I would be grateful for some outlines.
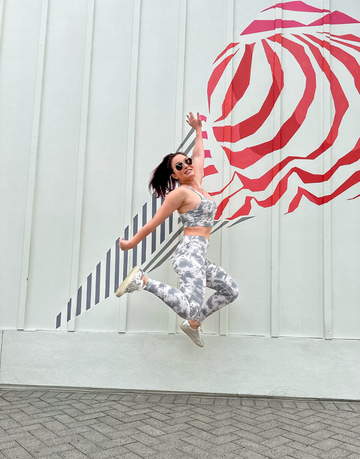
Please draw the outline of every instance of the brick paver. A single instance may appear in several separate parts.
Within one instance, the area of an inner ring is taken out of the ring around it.
[[[360,402],[293,400],[286,399],[229,397],[201,395],[145,393],[113,391],[76,390],[4,389],[0,390],[0,459],[108,459],[112,458],[135,459],[196,459],[237,459],[311,459],[315,458],[330,459],[344,458],[351,459],[360,459]]]

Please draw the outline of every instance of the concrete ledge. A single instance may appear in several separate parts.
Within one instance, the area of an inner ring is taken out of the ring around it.
[[[126,334],[87,332],[39,331],[33,332],[3,331],[0,374],[0,383],[3,387],[20,385],[33,386],[84,388],[97,388],[130,391],[159,391],[177,393],[192,393],[270,397],[351,400],[360,400],[360,345],[359,341],[280,338],[205,335],[206,346],[202,349],[197,347],[183,334],[170,335],[164,334]]]

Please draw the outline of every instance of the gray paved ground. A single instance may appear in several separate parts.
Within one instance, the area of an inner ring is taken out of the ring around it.
[[[209,459],[223,458],[228,459],[243,458],[247,459],[282,458],[286,459],[337,458],[360,459],[360,402],[329,402],[228,397],[217,397],[190,395],[171,395],[144,393],[129,393],[110,391],[97,391],[6,389],[0,390],[0,459],[29,459],[33,458],[62,459],[152,458],[161,459],[200,458]]]

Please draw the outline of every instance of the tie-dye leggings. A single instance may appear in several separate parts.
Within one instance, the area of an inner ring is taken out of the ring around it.
[[[179,289],[167,285],[153,279],[149,279],[145,289],[158,297],[174,310],[174,312],[184,319],[194,319],[201,323],[204,319],[236,299],[238,295],[238,289],[236,284],[233,280],[223,269],[207,259],[206,254],[209,242],[205,237],[199,236],[184,236],[174,253],[172,263],[175,271],[179,277]],[[208,287],[217,291],[204,303],[205,288]]]

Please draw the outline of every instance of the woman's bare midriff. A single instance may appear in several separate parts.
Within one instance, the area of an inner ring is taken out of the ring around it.
[[[195,226],[197,227],[188,227],[184,229],[184,236],[202,236],[208,239],[210,239],[210,236],[212,228],[210,227],[201,227]]]

